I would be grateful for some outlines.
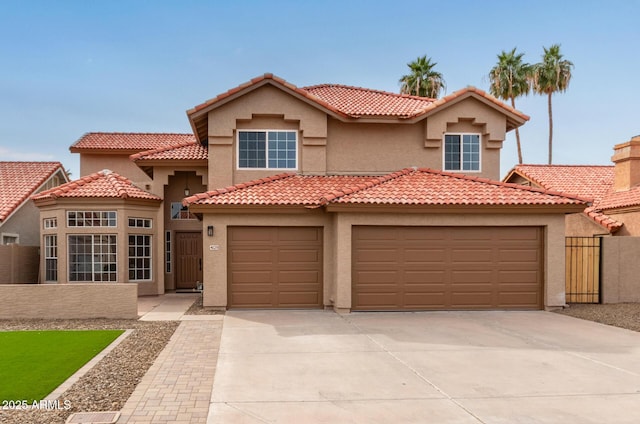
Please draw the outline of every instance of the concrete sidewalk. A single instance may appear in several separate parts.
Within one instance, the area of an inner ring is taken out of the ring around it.
[[[122,410],[118,423],[161,424],[169,423],[178,424],[206,423],[217,360],[221,332],[224,315],[183,315],[197,297],[197,294],[170,294],[139,299],[139,311],[142,316],[140,320],[181,320],[180,324],[167,345],[140,382]]]

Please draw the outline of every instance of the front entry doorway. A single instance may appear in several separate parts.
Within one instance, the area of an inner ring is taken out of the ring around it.
[[[195,289],[203,281],[202,260],[203,253],[202,246],[203,241],[202,236],[202,232],[176,232],[176,289]]]

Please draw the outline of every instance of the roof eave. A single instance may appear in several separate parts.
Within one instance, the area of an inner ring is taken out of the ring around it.
[[[325,206],[328,212],[359,212],[396,213],[400,212],[407,213],[426,213],[441,214],[445,213],[468,214],[484,214],[488,213],[505,214],[568,214],[572,213],[583,212],[585,207],[583,204],[571,205],[551,205],[547,204],[541,205],[430,205],[388,204],[336,203],[331,203]]]

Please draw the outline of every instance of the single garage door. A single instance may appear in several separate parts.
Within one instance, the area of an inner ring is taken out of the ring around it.
[[[228,227],[228,308],[321,308],[323,304],[322,299],[322,229],[314,227]]]
[[[352,277],[352,310],[426,310],[465,309],[470,310],[493,309],[541,309],[543,305],[543,248],[542,229],[538,227],[437,227],[353,226],[352,253],[353,268]]]

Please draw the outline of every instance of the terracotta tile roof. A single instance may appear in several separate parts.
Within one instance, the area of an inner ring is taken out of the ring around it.
[[[161,201],[163,199],[137,187],[128,179],[116,173],[109,170],[103,170],[40,193],[32,197],[33,200],[39,200],[63,198],[103,198],[140,199]]]
[[[603,213],[596,208],[592,206],[585,209],[584,213],[591,219],[603,227],[607,229],[610,233],[614,233],[620,229],[624,224],[614,219]]]
[[[178,145],[182,145],[189,142],[193,143],[197,142],[193,134],[161,133],[134,133],[104,132],[93,132],[85,134],[69,148],[73,152],[85,150],[105,150],[142,151],[170,147]]]
[[[600,199],[596,202],[594,202],[594,206],[597,210],[604,211],[608,211],[616,209],[626,208],[640,205],[640,186],[635,186],[630,189],[623,191],[616,191],[612,188]]]
[[[339,203],[375,204],[396,205],[516,205],[577,205],[584,204],[586,200],[573,196],[568,196],[557,192],[495,181],[483,178],[465,176],[460,174],[448,173],[425,168],[421,168],[413,172],[405,172],[397,177],[373,187],[340,196],[334,202]]]
[[[407,119],[425,115],[437,109],[469,96],[478,96],[488,103],[500,109],[505,113],[515,115],[515,119],[508,119],[508,129],[514,128],[529,120],[528,116],[514,109],[482,90],[472,87],[464,88],[437,100],[414,96],[404,95],[371,89],[333,84],[323,84],[300,88],[272,74],[267,73],[229,90],[186,111],[193,129],[200,139],[206,138],[208,122],[203,114],[208,108],[218,104],[222,104],[235,96],[252,89],[267,84],[272,84],[290,92],[319,106],[339,116],[347,118],[356,118],[369,117]]]
[[[306,206],[319,206],[328,194],[346,187],[368,182],[376,177],[346,176],[307,176],[286,173],[251,181],[220,189],[198,194],[185,199],[184,204],[194,203],[212,205],[253,205]]]
[[[300,88],[325,102],[333,109],[355,118],[363,116],[389,116],[406,118],[414,116],[422,112],[429,106],[434,103],[434,99],[406,95],[343,85],[324,84]]]
[[[351,117],[372,116],[383,116],[412,117],[450,102],[467,93],[474,93],[490,101],[496,105],[527,120],[528,116],[512,108],[484,91],[471,86],[457,91],[438,100],[422,97],[406,95],[365,88],[335,84],[322,84],[300,88],[270,73],[266,73],[202,103],[187,111],[188,116],[195,113],[251,87],[267,81],[272,81],[337,113]]]
[[[515,166],[509,175],[515,171],[517,173],[529,179],[541,187],[549,190],[553,190],[572,194],[577,196],[599,200],[610,190],[613,183],[614,175],[614,166],[586,165],[536,165],[524,164]]]
[[[4,221],[15,211],[41,186],[53,175],[59,170],[63,170],[61,162],[0,162],[0,222]]]
[[[640,204],[640,191],[633,193],[625,192],[617,193],[613,191],[614,165],[544,165],[522,164],[514,167],[504,180],[508,180],[513,174],[518,174],[530,180],[539,186],[548,189],[572,194],[593,200],[593,205],[585,209],[584,213],[591,219],[612,233],[620,229],[624,224],[606,215],[603,211],[629,203]]]
[[[137,153],[130,156],[130,159],[134,161],[157,160],[208,160],[208,149],[199,143],[193,142],[188,142],[179,145],[149,150]]]
[[[575,197],[568,197],[555,192],[500,182],[425,169],[405,169],[397,172],[378,177],[366,176],[305,176],[290,174],[283,174],[193,196],[184,200],[184,204],[221,205],[294,205],[310,207],[317,207],[330,203],[351,204],[414,205],[584,205],[585,201]]]

